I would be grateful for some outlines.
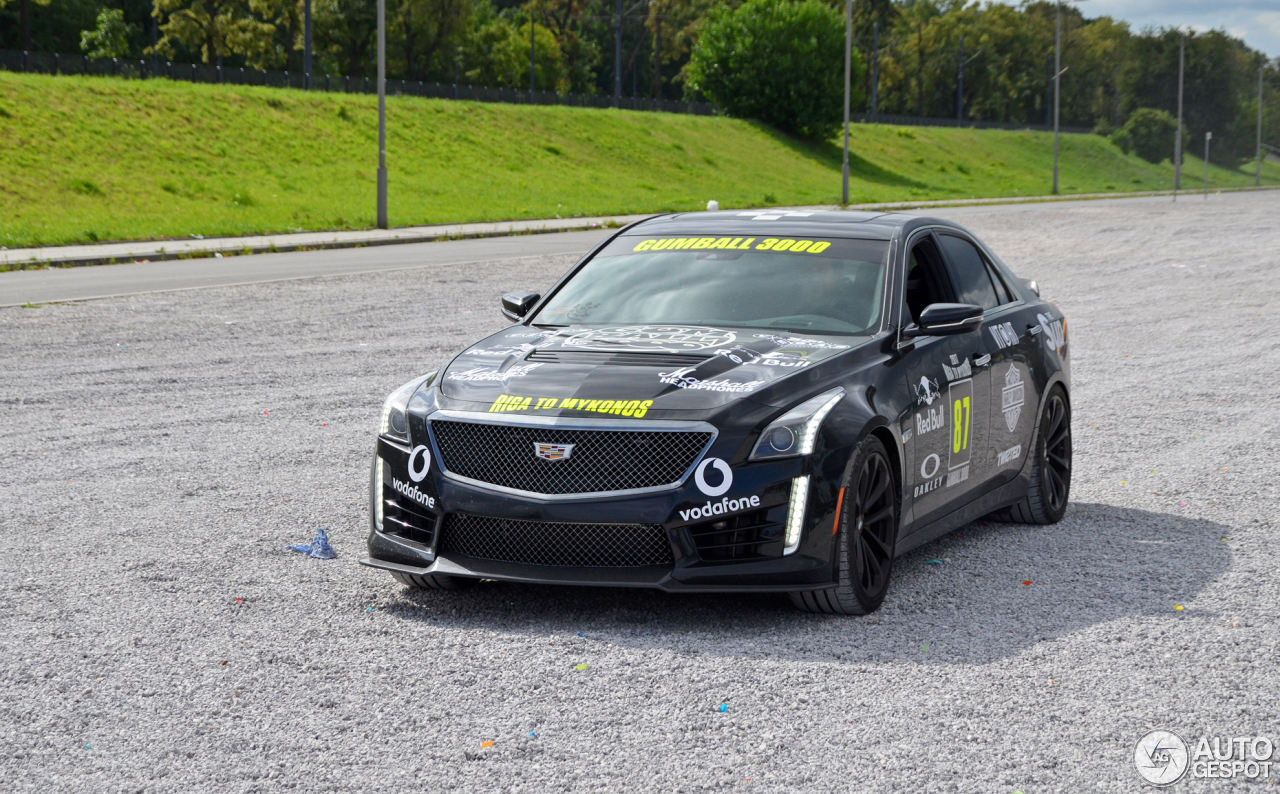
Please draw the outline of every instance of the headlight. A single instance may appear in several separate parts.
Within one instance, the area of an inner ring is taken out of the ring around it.
[[[789,457],[813,453],[819,427],[825,417],[846,394],[843,388],[838,387],[812,398],[792,409],[769,425],[760,436],[753,449],[749,460],[759,460]]]
[[[405,384],[392,393],[387,399],[382,410],[379,429],[380,434],[408,440],[407,406],[411,397],[421,386],[430,384],[437,373],[434,371],[424,376],[417,378]]]

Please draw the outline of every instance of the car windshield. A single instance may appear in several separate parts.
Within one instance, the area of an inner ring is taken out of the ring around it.
[[[557,291],[532,321],[536,325],[557,327],[573,324],[683,324],[752,327],[849,335],[873,334],[880,324],[885,285],[887,242],[874,240],[718,237],[654,237],[624,236],[612,242]]]

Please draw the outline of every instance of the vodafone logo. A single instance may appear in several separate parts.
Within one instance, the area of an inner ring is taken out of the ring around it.
[[[429,470],[431,462],[431,455],[429,449],[423,445],[419,445],[413,449],[409,457],[408,464],[408,476],[415,483],[421,482],[426,476]],[[421,460],[421,464],[420,468],[414,464],[417,460]]]
[[[717,497],[727,492],[732,485],[733,479],[732,470],[726,462],[718,458],[708,458],[699,465],[695,473],[695,484],[700,491],[710,497]],[[721,484],[713,486],[708,484],[706,477],[707,467],[712,467],[720,473]]]

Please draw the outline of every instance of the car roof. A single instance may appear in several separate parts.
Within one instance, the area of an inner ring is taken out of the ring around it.
[[[890,240],[898,230],[906,232],[920,226],[940,225],[961,229],[957,224],[942,219],[895,213],[837,210],[814,210],[781,208],[772,210],[725,210],[666,214],[641,221],[624,229],[621,234],[630,236],[706,234],[755,236],[778,235]]]

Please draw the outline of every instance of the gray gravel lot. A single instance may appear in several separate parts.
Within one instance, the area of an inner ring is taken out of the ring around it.
[[[1128,205],[1042,205],[1011,213],[967,211],[963,220],[1023,275],[1036,277],[1067,314],[1073,350],[1076,469],[1072,507],[1063,523],[1042,529],[980,522],[900,559],[886,606],[871,620],[802,615],[776,596],[707,596],[486,584],[466,594],[411,593],[383,573],[358,566],[366,530],[366,479],[377,411],[385,393],[501,323],[495,301],[504,290],[547,285],[571,260],[553,257],[0,310],[0,790],[7,791],[822,791],[1133,791],[1142,787],[1131,762],[1134,742],[1154,726],[1184,735],[1280,736],[1280,586],[1277,582],[1277,331],[1280,195],[1268,192]],[[282,550],[320,526],[328,530],[340,557],[323,562]],[[1239,789],[1225,781],[1182,781],[1175,791]]]

